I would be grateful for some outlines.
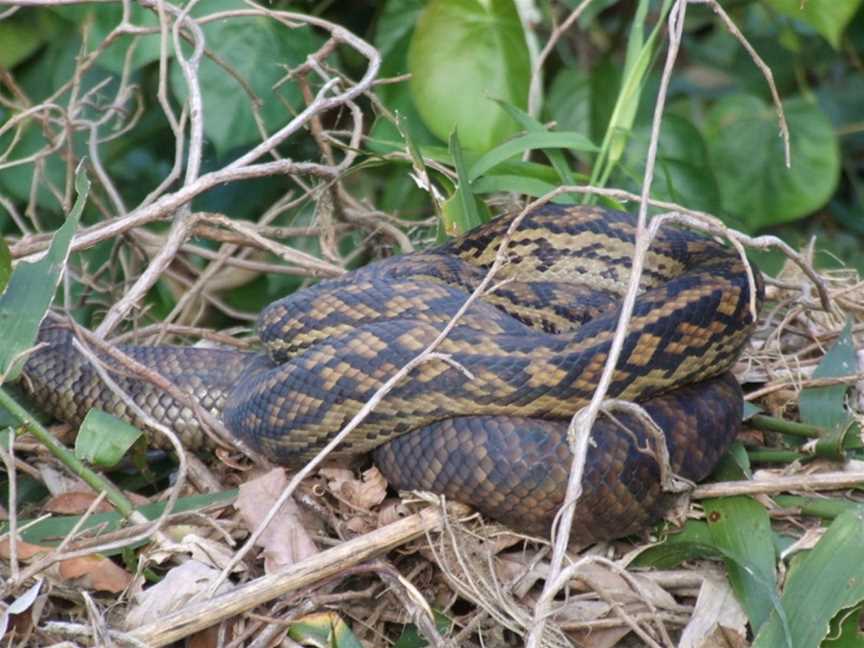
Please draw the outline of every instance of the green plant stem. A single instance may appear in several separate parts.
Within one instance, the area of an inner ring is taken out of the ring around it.
[[[814,516],[826,519],[833,519],[851,508],[860,508],[861,504],[857,502],[833,498],[824,498],[790,495],[777,495],[771,498],[780,506],[784,508],[800,510],[802,514]]]
[[[828,431],[821,427],[802,423],[787,421],[777,418],[764,415],[755,415],[748,420],[749,424],[758,429],[782,433],[800,437],[811,438],[824,438],[829,435]]]
[[[105,492],[107,498],[121,515],[128,518],[134,511],[134,506],[116,486],[87,466],[62,444],[24,409],[7,391],[0,387],[0,406],[5,407],[14,418],[24,427],[59,460],[97,492]]]
[[[812,455],[805,454],[791,450],[762,449],[750,450],[746,453],[752,462],[765,463],[790,463],[800,460],[813,459]]]

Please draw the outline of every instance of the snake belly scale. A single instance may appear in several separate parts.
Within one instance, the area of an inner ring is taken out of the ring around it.
[[[398,384],[338,449],[339,455],[371,452],[390,483],[399,488],[432,490],[467,503],[521,531],[545,533],[563,499],[571,457],[566,435],[567,422],[592,396],[609,351],[634,253],[635,218],[603,208],[547,206],[526,216],[508,246],[508,261],[496,276],[497,287],[470,306],[437,350],[455,360],[429,359]],[[491,265],[511,219],[504,216],[438,248],[384,260],[288,296],[264,309],[257,324],[264,353],[177,347],[127,347],[123,350],[194,394],[208,409],[222,416],[231,433],[278,463],[298,464],[316,454],[394,373],[429,345],[475,289]],[[729,371],[745,345],[754,326],[748,270],[736,253],[704,235],[664,226],[650,247],[637,302],[607,397],[639,402],[664,431],[673,471],[691,480],[705,477],[737,433],[743,404],[739,387]],[[635,416],[601,415],[591,433],[593,439],[572,537],[580,542],[629,534],[655,521],[665,509],[653,439]],[[76,422],[93,406],[135,420],[71,346],[68,332],[43,330],[44,345],[25,365],[25,385],[56,417]],[[200,442],[201,433],[192,413],[144,382],[120,375],[119,382],[137,402],[173,426],[190,445]],[[754,268],[755,302],[760,307],[764,296],[761,276]]]

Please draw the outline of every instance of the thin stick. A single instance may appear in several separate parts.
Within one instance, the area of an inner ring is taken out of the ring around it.
[[[700,485],[691,494],[692,499],[701,499],[737,495],[774,494],[790,491],[805,491],[838,490],[854,488],[864,484],[864,470],[855,472],[838,472],[804,475],[783,476],[773,477],[769,480],[759,480],[722,482]]]
[[[187,605],[182,609],[129,632],[130,637],[151,646],[163,646],[288,593],[335,576],[347,569],[441,527],[445,513],[438,509],[425,509],[420,512],[298,562],[282,572],[264,576],[226,593],[203,602]]]

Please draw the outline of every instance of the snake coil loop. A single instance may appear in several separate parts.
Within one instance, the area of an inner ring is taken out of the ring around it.
[[[571,458],[566,436],[568,421],[591,397],[607,357],[630,273],[636,222],[630,215],[599,208],[547,206],[528,215],[512,238],[497,288],[473,304],[437,350],[457,360],[463,371],[437,358],[423,363],[391,391],[338,450],[343,454],[374,452],[375,461],[396,488],[433,490],[469,504],[519,530],[544,533],[562,501]],[[439,248],[385,260],[299,292],[268,306],[259,317],[259,333],[266,355],[179,347],[129,347],[124,350],[194,394],[209,410],[222,414],[231,433],[279,463],[298,463],[316,454],[393,374],[429,345],[486,275],[511,220],[505,216]],[[651,246],[624,346],[607,397],[639,402],[664,432],[673,471],[693,480],[705,477],[737,433],[743,405],[739,386],[729,372],[753,329],[747,268],[735,252],[705,236],[675,228],[663,228]],[[666,506],[651,436],[634,416],[623,414],[597,419],[572,536],[585,541],[627,535],[657,520]],[[44,335],[49,344],[32,355],[25,368],[28,388],[55,416],[75,422],[93,405],[135,421],[61,333]],[[173,425],[193,446],[202,436],[192,413],[145,383],[121,376],[120,384],[154,415]],[[763,298],[761,275],[754,269],[759,307]]]

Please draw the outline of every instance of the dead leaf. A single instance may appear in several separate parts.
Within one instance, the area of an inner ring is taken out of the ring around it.
[[[45,512],[66,515],[79,515],[85,513],[98,495],[89,489],[78,489],[58,494],[50,498],[42,507]],[[135,506],[141,506],[149,503],[149,499],[138,494],[126,492],[125,494]],[[113,507],[106,499],[94,511],[98,513],[115,511]]]
[[[28,560],[39,554],[48,554],[53,548],[28,543],[20,540],[16,544],[16,550],[17,558],[24,561]],[[11,559],[10,540],[8,537],[0,541],[0,558],[7,560]]]
[[[213,581],[218,578],[220,571],[194,560],[190,560],[168,571],[162,580],[148,589],[135,595],[135,604],[126,616],[126,624],[128,628],[134,628],[182,608],[189,604],[196,595],[206,592]],[[230,582],[224,581],[217,590],[216,594],[223,593],[233,588]]]
[[[654,581],[638,573],[629,573],[628,578],[602,564],[594,563],[589,563],[577,572],[572,581],[574,587],[579,587],[579,581],[583,579],[590,589],[597,588],[602,589],[604,594],[619,603],[650,603],[654,608],[667,609],[677,609],[677,603],[672,595]]]
[[[379,508],[378,517],[378,527],[385,526],[406,517],[411,513],[407,505],[399,498],[395,498],[386,502]]]
[[[330,490],[351,507],[363,511],[369,511],[373,507],[383,502],[386,496],[387,484],[386,480],[375,466],[363,472],[360,479],[355,478],[353,471],[336,468],[326,468],[321,470],[321,474],[328,478]]]
[[[746,645],[747,619],[746,615],[725,578],[711,573],[706,573],[690,621],[684,629],[679,644],[679,648],[742,648]]]
[[[262,547],[265,560],[265,572],[271,573],[317,553],[319,550],[307,532],[301,521],[301,513],[294,499],[289,499],[273,519],[258,539],[257,544]],[[257,529],[287,485],[287,480],[284,470],[277,468],[240,486],[238,497],[234,505],[250,531]]]
[[[619,645],[620,641],[631,632],[630,627],[622,627],[583,630],[573,633],[580,648],[613,648]]]
[[[59,566],[59,575],[64,580],[74,581],[84,589],[117,593],[124,591],[132,581],[132,575],[111,560],[98,554],[63,560]]]
[[[83,514],[97,497],[96,493],[80,491],[69,491],[50,498],[42,507],[44,512],[67,515],[76,515]],[[95,510],[97,513],[114,511],[113,507],[107,500],[103,500]]]

